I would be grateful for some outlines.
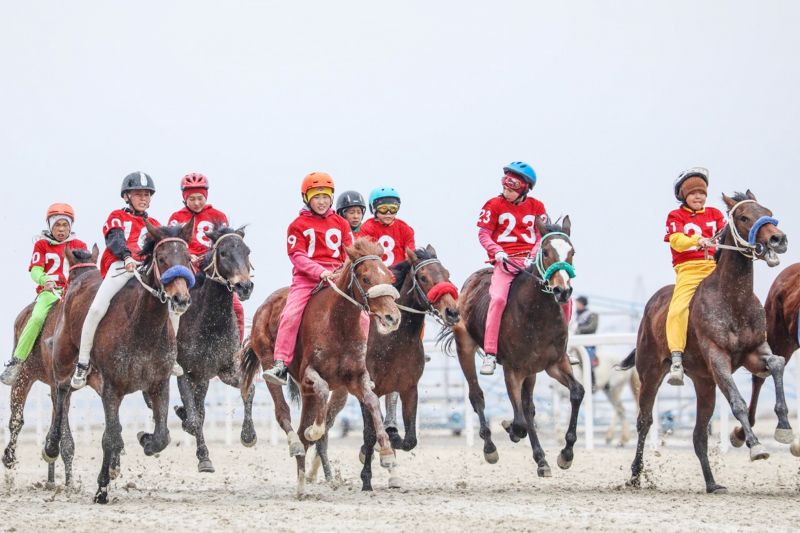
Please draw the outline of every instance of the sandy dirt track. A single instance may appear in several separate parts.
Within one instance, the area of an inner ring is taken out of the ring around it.
[[[387,472],[377,468],[374,479],[375,493],[361,493],[356,438],[332,441],[331,452],[337,479],[334,484],[308,484],[304,500],[295,498],[294,460],[289,460],[287,448],[260,443],[253,450],[211,443],[211,454],[218,472],[214,474],[197,474],[193,447],[180,446],[180,433],[173,430],[173,443],[157,458],[146,458],[132,436],[127,434],[122,477],[111,484],[111,504],[102,507],[91,503],[101,456],[99,442],[91,447],[79,444],[76,456],[77,489],[68,492],[43,486],[45,465],[39,458],[40,450],[31,443],[20,447],[20,465],[6,474],[0,495],[0,531],[25,531],[51,529],[88,531],[150,529],[168,531],[243,530],[381,531],[576,530],[796,530],[800,527],[800,461],[773,443],[770,460],[750,464],[746,450],[735,450],[724,456],[712,456],[717,481],[729,487],[730,495],[706,496],[697,460],[690,449],[647,450],[644,488],[636,490],[625,487],[633,449],[578,450],[572,470],[560,471],[555,464],[557,448],[546,447],[554,477],[539,480],[527,443],[513,444],[498,437],[500,460],[495,466],[484,463],[480,447],[464,448],[462,438],[426,438],[416,452],[399,454],[404,489],[387,490]]]

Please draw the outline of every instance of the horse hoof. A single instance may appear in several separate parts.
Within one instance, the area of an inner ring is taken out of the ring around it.
[[[108,500],[107,487],[99,488],[97,492],[94,497],[94,503],[101,504],[107,504]]]
[[[55,453],[57,454],[53,457],[50,457],[48,454],[46,449],[43,449],[42,454],[42,458],[46,463],[50,464],[54,463],[57,459],[59,454]]]
[[[800,457],[800,438],[798,438],[791,444],[790,449],[791,454],[796,457]]]
[[[4,465],[7,469],[12,469],[17,465],[17,461],[15,455],[7,450],[3,457],[2,461]]]
[[[305,448],[302,443],[298,441],[299,442],[294,442],[290,444],[290,457],[300,457],[305,456]]]
[[[562,454],[559,454],[557,458],[557,465],[563,470],[569,469],[571,466],[573,461],[571,460],[567,460],[563,458]]]
[[[214,473],[215,469],[212,463],[209,459],[204,459],[199,461],[198,466],[198,473]]]
[[[496,449],[495,451],[487,453],[488,452],[484,452],[484,457],[487,463],[491,464],[495,464],[498,462],[499,458],[499,454]]]
[[[243,446],[249,448],[251,448],[255,446],[257,442],[257,436],[254,432],[251,440],[248,440],[244,435],[240,436],[240,441]]]
[[[396,459],[395,454],[393,449],[390,448],[386,450],[381,450],[380,455],[380,463],[381,467],[386,468],[392,468],[396,466]]]
[[[388,481],[388,488],[391,489],[398,489],[402,488],[402,480],[397,476],[390,476],[389,480]]]
[[[727,488],[723,486],[716,485],[707,489],[707,493],[711,494],[720,495],[728,494],[728,490]]]
[[[776,428],[775,430],[774,437],[777,442],[783,444],[790,444],[794,441],[794,437],[792,429],[788,429]]]
[[[544,478],[548,477],[552,477],[551,469],[547,464],[543,466],[537,468],[537,473],[538,477],[542,477]]]
[[[325,431],[324,426],[319,426],[313,425],[305,429],[304,434],[307,440],[311,442],[315,442],[322,438]]]
[[[750,450],[750,460],[753,461],[760,460],[764,460],[769,458],[769,454],[766,450],[764,446],[760,444],[755,444]]]
[[[731,431],[729,439],[732,446],[736,448],[739,448],[743,446],[745,442],[744,440],[739,438],[737,434],[738,427]]]

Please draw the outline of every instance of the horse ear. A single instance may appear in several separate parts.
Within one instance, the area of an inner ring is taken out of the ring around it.
[[[736,203],[736,201],[732,198],[723,193],[722,195],[722,199],[729,211]]]
[[[406,256],[410,262],[414,263],[418,263],[419,259],[414,250],[410,247],[405,247]]]
[[[149,219],[145,219],[145,226],[149,234],[156,240],[160,240],[162,237],[158,230],[156,226],[154,226],[150,223]]]
[[[350,261],[354,261],[356,253],[355,248],[354,246],[345,246],[345,251]]]
[[[571,222],[568,214],[563,218],[562,223],[562,230],[567,236],[571,235]]]
[[[70,245],[66,246],[64,250],[64,254],[66,258],[68,263],[71,265],[77,264],[77,262],[73,254]]]
[[[544,223],[541,218],[537,216],[535,219],[535,225],[536,229],[540,236],[544,236],[547,232],[546,227]]]
[[[747,189],[746,193],[745,193],[748,198],[752,200],[756,201],[756,196],[752,193],[750,189]]]
[[[428,244],[425,249],[432,257],[437,257],[437,255],[436,251],[432,245]]]
[[[243,225],[236,229],[235,232],[237,234],[241,237],[244,238],[245,236],[245,231],[246,225]]]
[[[183,225],[181,230],[180,237],[189,244],[192,242],[194,231],[193,231],[195,226],[194,224],[195,216],[193,215],[189,222]]]
[[[99,249],[96,243],[94,243],[91,252],[91,262],[96,264],[99,256]]]

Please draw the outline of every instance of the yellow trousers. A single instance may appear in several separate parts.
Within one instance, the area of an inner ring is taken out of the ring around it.
[[[675,267],[676,277],[675,289],[670,304],[666,324],[666,333],[669,350],[683,352],[686,345],[690,302],[700,282],[714,271],[716,264],[713,260],[695,260],[680,264]]]

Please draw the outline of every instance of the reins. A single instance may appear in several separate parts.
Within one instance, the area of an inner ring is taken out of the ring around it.
[[[758,203],[754,200],[748,199],[737,202],[728,212],[726,226],[719,230],[711,239],[714,243],[713,246],[718,249],[737,251],[747,258],[753,261],[762,256],[767,252],[766,246],[762,243],[756,241],[758,232],[764,225],[771,224],[777,226],[779,222],[777,219],[766,215],[757,219],[749,231],[747,239],[743,238],[737,228],[733,216],[737,208],[746,203]],[[720,238],[727,227],[730,231],[734,241],[734,246],[721,244]],[[708,250],[706,247],[706,255],[708,255]]]
[[[560,232],[550,232],[541,237],[540,243],[532,264],[536,267],[539,277],[530,272],[526,269],[509,260],[504,260],[503,263],[506,268],[511,267],[518,273],[525,274],[539,282],[542,286],[541,290],[546,293],[552,294],[554,290],[548,282],[557,271],[565,271],[571,280],[576,274],[573,265],[565,261],[559,261],[555,262],[545,269],[543,257],[543,246],[546,239],[556,236],[562,237],[572,246],[570,237],[566,233]]]
[[[358,280],[355,270],[358,265],[369,260],[375,260],[382,262],[381,258],[376,255],[367,255],[359,258],[352,262],[349,267],[350,273],[350,280],[347,287],[352,293],[354,284],[364,301],[364,303],[359,302],[344,291],[339,288],[337,284],[329,279],[328,286],[332,289],[340,296],[370,315],[374,314],[370,309],[368,300],[384,296],[390,296],[395,300],[400,297],[398,292],[391,284],[379,284],[372,287],[365,291]]]

